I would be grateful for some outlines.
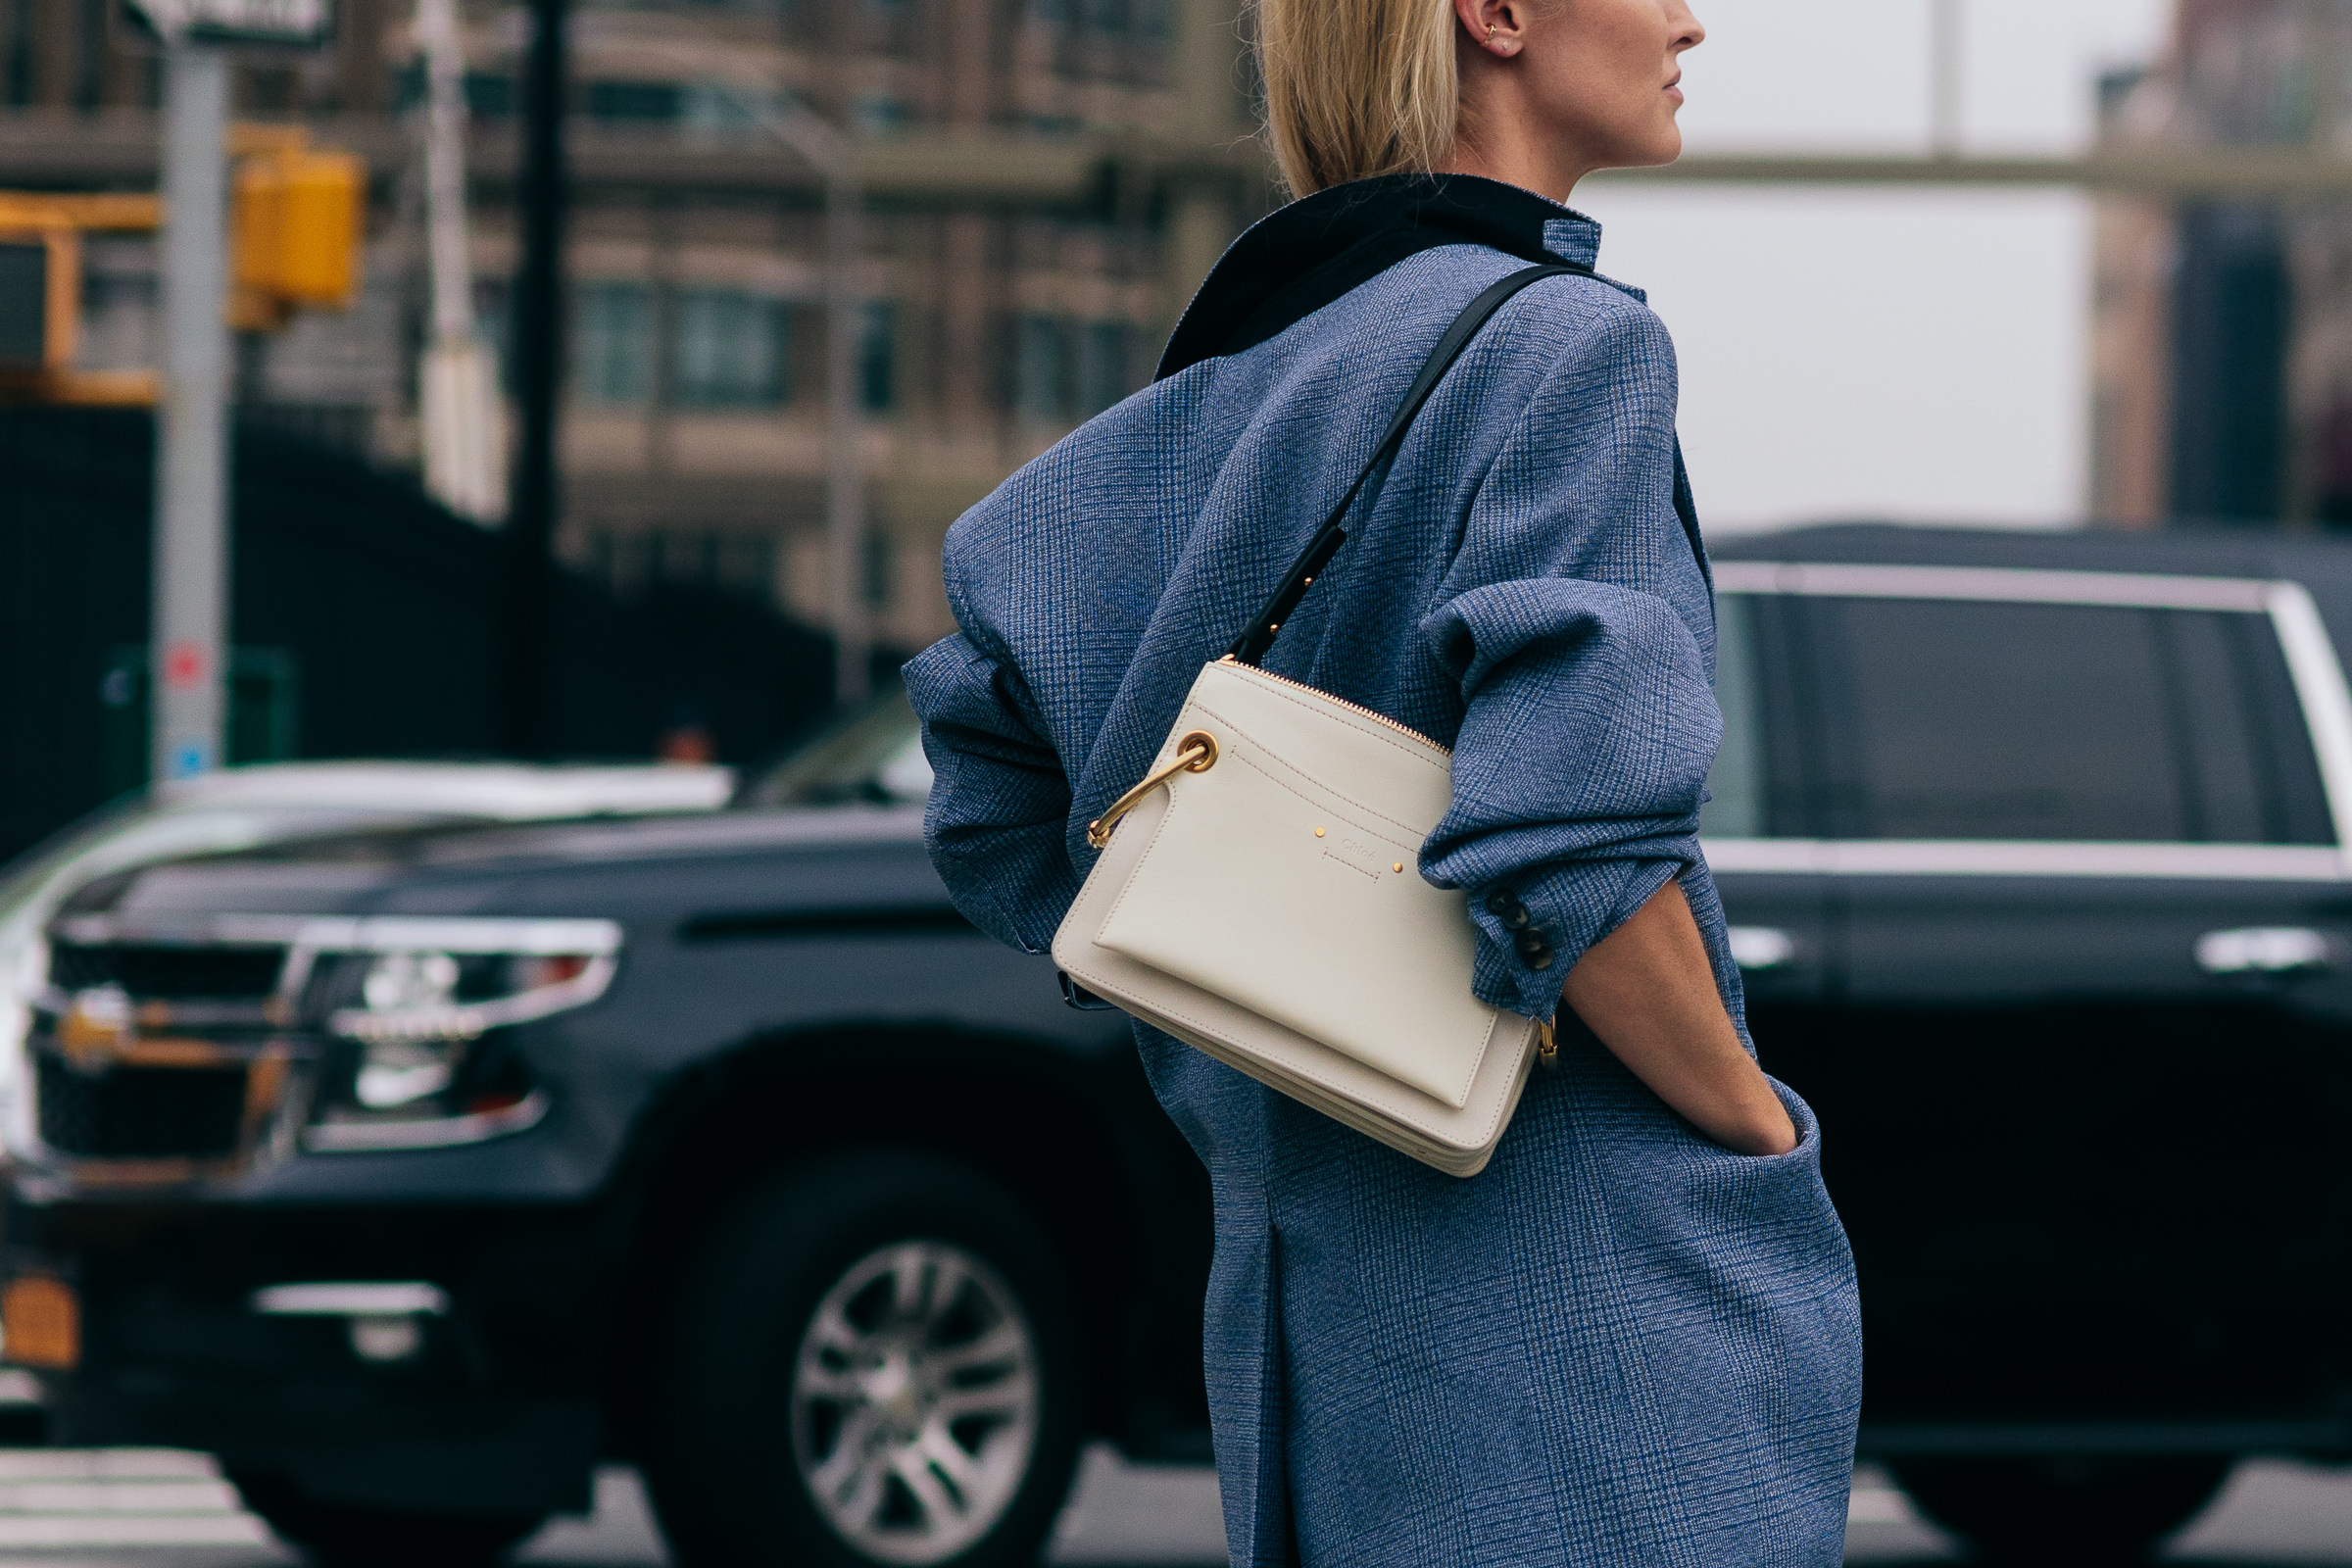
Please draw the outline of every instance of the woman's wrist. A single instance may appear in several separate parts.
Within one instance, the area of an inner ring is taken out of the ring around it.
[[[1744,1106],[1722,1118],[1719,1125],[1701,1125],[1699,1130],[1716,1143],[1739,1153],[1759,1156],[1778,1156],[1793,1151],[1800,1141],[1795,1126],[1777,1096],[1771,1095],[1767,1084],[1765,1104]]]

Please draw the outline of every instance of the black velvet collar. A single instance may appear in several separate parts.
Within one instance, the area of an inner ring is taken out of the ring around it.
[[[1511,184],[1466,174],[1399,174],[1348,182],[1293,202],[1257,222],[1233,243],[1190,303],[1169,342],[1154,378],[1165,378],[1208,358],[1237,353],[1264,341],[1414,253],[1442,245],[1469,242],[1488,245],[1533,264],[1565,263],[1590,269],[1595,225],[1571,210]],[[1547,247],[1546,225],[1566,220],[1582,231],[1568,253]]]

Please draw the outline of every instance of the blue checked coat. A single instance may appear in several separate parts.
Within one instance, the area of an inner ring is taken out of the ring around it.
[[[1210,1172],[1217,1238],[1204,1320],[1207,1382],[1232,1562],[1256,1568],[1470,1568],[1572,1564],[1830,1565],[1839,1562],[1861,1376],[1851,1257],[1819,1175],[1819,1133],[1808,1107],[1783,1090],[1803,1141],[1785,1157],[1736,1156],[1692,1131],[1566,1017],[1559,1071],[1538,1074],[1488,1170],[1464,1182],[1425,1168],[1149,1028],[1137,1032],[1151,1082]],[[1043,952],[1091,863],[1083,826],[1147,769],[1201,663],[1222,652],[1345,488],[1443,327],[1482,287],[1531,260],[1593,261],[1597,226],[1528,192],[1462,177],[1360,182],[1294,203],[1238,241],[1180,325],[1159,378],[1024,467],[952,528],[945,576],[959,628],[906,670],[938,776],[927,824],[935,862],[961,909],[1004,941]],[[1576,275],[1538,282],[1502,308],[1440,387],[1409,436],[1376,506],[1284,629],[1266,666],[1380,710],[1454,748],[1454,806],[1422,852],[1424,876],[1471,891],[1480,997],[1547,1018],[1574,958],[1675,877],[1695,908],[1732,1016],[1743,1016],[1720,906],[1694,833],[1717,739],[1710,585],[1679,472],[1672,345],[1637,291]],[[1483,903],[1499,888],[1521,899],[1543,939],[1530,957]]]

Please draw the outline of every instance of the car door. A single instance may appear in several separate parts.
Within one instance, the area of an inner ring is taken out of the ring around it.
[[[2342,677],[2309,598],[2293,585],[2231,580],[1953,568],[1806,566],[1782,573],[1820,748],[1816,810],[1840,995],[1835,1062],[1818,1083],[1830,1185],[1856,1244],[1870,1348],[1865,1437],[1881,1453],[1948,1442],[1948,1423],[2271,1420],[2284,1443],[2342,1381],[2346,1221],[2352,1217],[2352,924],[2338,832],[2346,780],[2323,768],[2312,733],[2344,734]]]
[[[1829,1034],[1821,1011],[1828,987],[1824,886],[1801,823],[1806,789],[1785,607],[1776,595],[1728,590],[1718,595],[1716,694],[1725,724],[1701,823],[1703,849],[1724,901],[1734,957],[1740,966],[1750,1031],[1765,1068],[1803,1092]]]

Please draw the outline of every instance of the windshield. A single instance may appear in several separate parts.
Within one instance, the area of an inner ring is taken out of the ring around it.
[[[741,792],[736,805],[758,808],[863,803],[889,805],[921,804],[928,796],[934,774],[921,747],[919,725],[904,694],[894,691],[856,715],[819,734],[754,780]]]

